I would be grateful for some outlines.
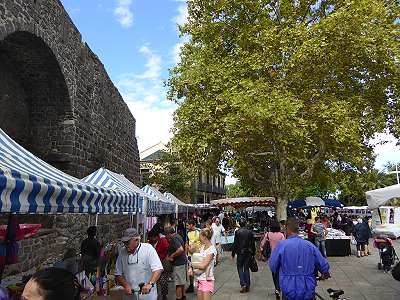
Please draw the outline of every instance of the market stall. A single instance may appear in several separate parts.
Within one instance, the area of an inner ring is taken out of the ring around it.
[[[292,201],[288,203],[288,215],[294,214],[294,211],[301,210],[309,210],[311,213],[311,220],[314,220],[314,218],[321,210],[328,209],[340,209],[345,206],[339,201],[335,199],[323,199],[319,197],[308,197],[304,200],[298,200]],[[351,238],[345,234],[343,230],[336,230],[328,227],[328,234],[326,238],[326,248],[328,256],[349,256],[351,253]],[[302,234],[305,236],[307,235],[304,233]]]
[[[275,197],[241,197],[239,198],[230,198],[214,200],[210,201],[210,204],[217,206],[221,208],[228,207],[240,208],[253,207],[267,206],[268,207],[275,206]],[[254,227],[253,229],[255,233],[256,253],[256,257],[261,260],[261,256],[259,252],[260,246],[261,241],[264,234],[264,231],[259,228]],[[234,232],[230,235],[228,235],[227,240],[222,243],[223,248],[228,251],[230,250],[234,241]]]
[[[214,200],[210,201],[210,204],[213,205],[220,207],[226,207],[230,206],[235,208],[239,208],[257,206],[275,206],[275,198],[273,197],[241,197],[239,198],[229,198]]]
[[[389,206],[384,206],[392,200],[400,197],[400,185],[398,184],[383,188],[372,190],[366,192],[366,196],[367,202],[369,209],[373,210],[372,214],[374,222],[375,227],[373,231],[374,234],[384,234],[394,238],[400,237],[400,208]]]
[[[134,192],[122,191],[108,187],[101,187],[76,178],[61,171],[41,160],[15,142],[0,129],[0,212],[16,216],[16,214],[56,214],[60,213],[101,214],[114,214],[133,213],[138,211],[138,193]],[[37,229],[30,226],[22,228],[22,236],[28,235]],[[18,231],[13,239],[8,238],[8,242],[14,243],[19,238]],[[14,247],[13,257],[18,256],[18,248]]]

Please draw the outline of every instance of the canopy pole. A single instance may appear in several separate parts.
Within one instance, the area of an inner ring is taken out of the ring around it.
[[[380,219],[381,224],[383,224],[382,217],[379,207],[376,209],[378,210],[378,214]]]
[[[96,228],[98,225],[98,216],[100,215],[96,214],[95,223]]]
[[[88,227],[90,227],[91,223],[91,216],[92,215],[88,214]]]
[[[143,200],[143,213],[142,211],[144,218],[143,216],[144,221],[143,228],[143,240],[146,241],[147,237],[147,227],[148,213],[147,209],[148,205],[148,200],[149,200],[146,196]]]

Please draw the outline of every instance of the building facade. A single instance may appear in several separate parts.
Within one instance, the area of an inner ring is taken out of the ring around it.
[[[211,200],[221,199],[226,197],[225,180],[226,175],[221,172],[214,174],[206,170],[198,171],[196,181],[192,183],[187,183],[193,185],[194,192],[191,201],[195,204],[199,204],[210,203]],[[140,168],[141,180],[147,176],[157,172],[162,172],[159,162],[163,154],[164,153],[169,151],[168,147],[161,142],[141,152],[140,153]]]

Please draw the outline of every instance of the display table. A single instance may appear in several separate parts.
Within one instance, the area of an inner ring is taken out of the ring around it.
[[[351,254],[351,244],[350,239],[326,239],[326,244],[325,242],[326,248],[327,256],[350,256]]]

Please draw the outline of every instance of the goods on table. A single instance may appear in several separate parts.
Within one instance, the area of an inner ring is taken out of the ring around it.
[[[331,228],[329,228],[327,229],[328,233],[326,237],[326,239],[349,239],[352,237],[346,235],[344,231]]]

